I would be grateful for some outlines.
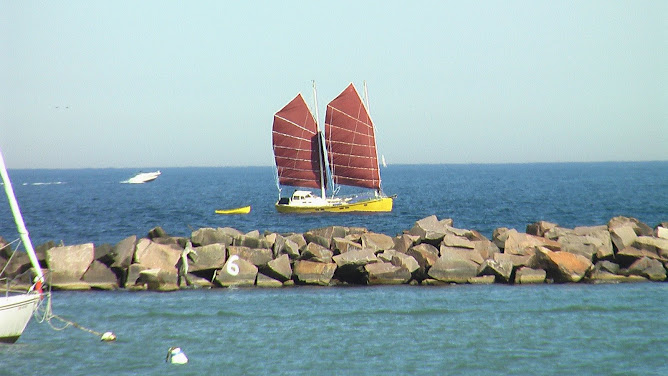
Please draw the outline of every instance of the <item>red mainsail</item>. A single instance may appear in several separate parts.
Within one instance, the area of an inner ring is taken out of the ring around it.
[[[315,188],[321,188],[321,150],[316,122],[302,96],[298,94],[294,99],[274,115],[272,135],[275,159],[280,184],[292,186]]]
[[[326,109],[325,127],[326,143],[329,163],[334,183],[344,185],[373,189],[380,189],[380,175],[376,147],[374,128],[368,112],[352,82],[341,94],[329,103]]]

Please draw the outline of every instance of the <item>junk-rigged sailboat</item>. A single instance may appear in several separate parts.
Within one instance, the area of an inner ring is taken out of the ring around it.
[[[316,114],[315,118],[300,94],[274,115],[272,138],[279,185],[279,199],[275,205],[278,212],[285,213],[342,212],[391,212],[394,198],[386,196],[382,191],[374,128],[366,106],[352,83],[342,93],[327,105],[325,121],[325,133],[324,142],[317,120],[317,99],[315,102]],[[368,189],[373,193],[342,197],[337,197],[333,194],[327,198],[326,191],[329,184],[329,176],[333,186],[343,185]],[[308,188],[320,189],[320,196],[314,195],[310,190],[296,189],[291,197],[280,197],[281,185]],[[314,99],[317,97],[314,84]]]
[[[7,282],[3,297],[0,295],[0,343],[13,343],[17,341],[25,329],[30,319],[38,308],[40,300],[43,295],[41,287],[44,282],[44,276],[31,242],[16,200],[11,183],[9,178],[1,151],[0,152],[0,172],[5,191],[21,240],[28,255],[32,266],[36,275],[35,284],[27,291],[11,291]]]

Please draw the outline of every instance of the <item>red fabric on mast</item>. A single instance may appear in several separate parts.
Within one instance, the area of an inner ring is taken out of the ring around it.
[[[340,95],[329,103],[326,110],[325,125],[326,145],[328,153],[328,158],[334,183],[372,189],[380,189],[380,177],[373,124],[367,111],[357,91],[351,83]]]
[[[316,122],[302,96],[298,94],[294,99],[274,115],[272,134],[272,139],[276,165],[278,171],[279,183],[283,185],[313,188],[321,188],[320,169],[320,150]]]

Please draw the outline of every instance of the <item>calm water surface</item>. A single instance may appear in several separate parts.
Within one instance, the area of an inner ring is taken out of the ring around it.
[[[98,331],[112,330],[120,337],[116,343],[101,343],[92,334],[73,328],[55,332],[46,324],[31,323],[18,344],[0,346],[0,374],[12,375],[41,374],[123,374],[328,375],[404,375],[408,374],[453,375],[585,374],[590,375],[660,375],[668,373],[666,359],[668,328],[662,321],[668,306],[668,285],[663,282],[620,285],[458,286],[427,287],[407,286],[380,287],[192,290],[169,293],[89,292],[58,292],[53,297],[54,312]],[[191,361],[185,366],[168,365],[163,361],[169,346],[181,346]]]

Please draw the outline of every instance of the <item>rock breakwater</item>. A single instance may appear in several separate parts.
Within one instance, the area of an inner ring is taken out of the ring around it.
[[[417,221],[410,229],[393,237],[357,227],[330,226],[301,233],[250,232],[244,233],[232,228],[203,228],[193,231],[189,238],[170,236],[157,226],[144,237],[130,236],[114,245],[102,244],[57,245],[51,242],[35,247],[41,264],[47,267],[48,283],[54,290],[116,289],[170,291],[186,288],[247,287],[279,287],[299,285],[363,285],[404,284],[425,285],[458,284],[612,283],[666,280],[668,264],[668,221],[652,228],[634,218],[616,217],[602,226],[567,228],[545,221],[529,224],[524,232],[506,228],[496,228],[491,240],[474,230],[455,228],[452,220],[430,216]],[[30,285],[33,276],[27,254],[12,251],[10,246],[0,237],[0,268],[10,282],[0,288]]]

